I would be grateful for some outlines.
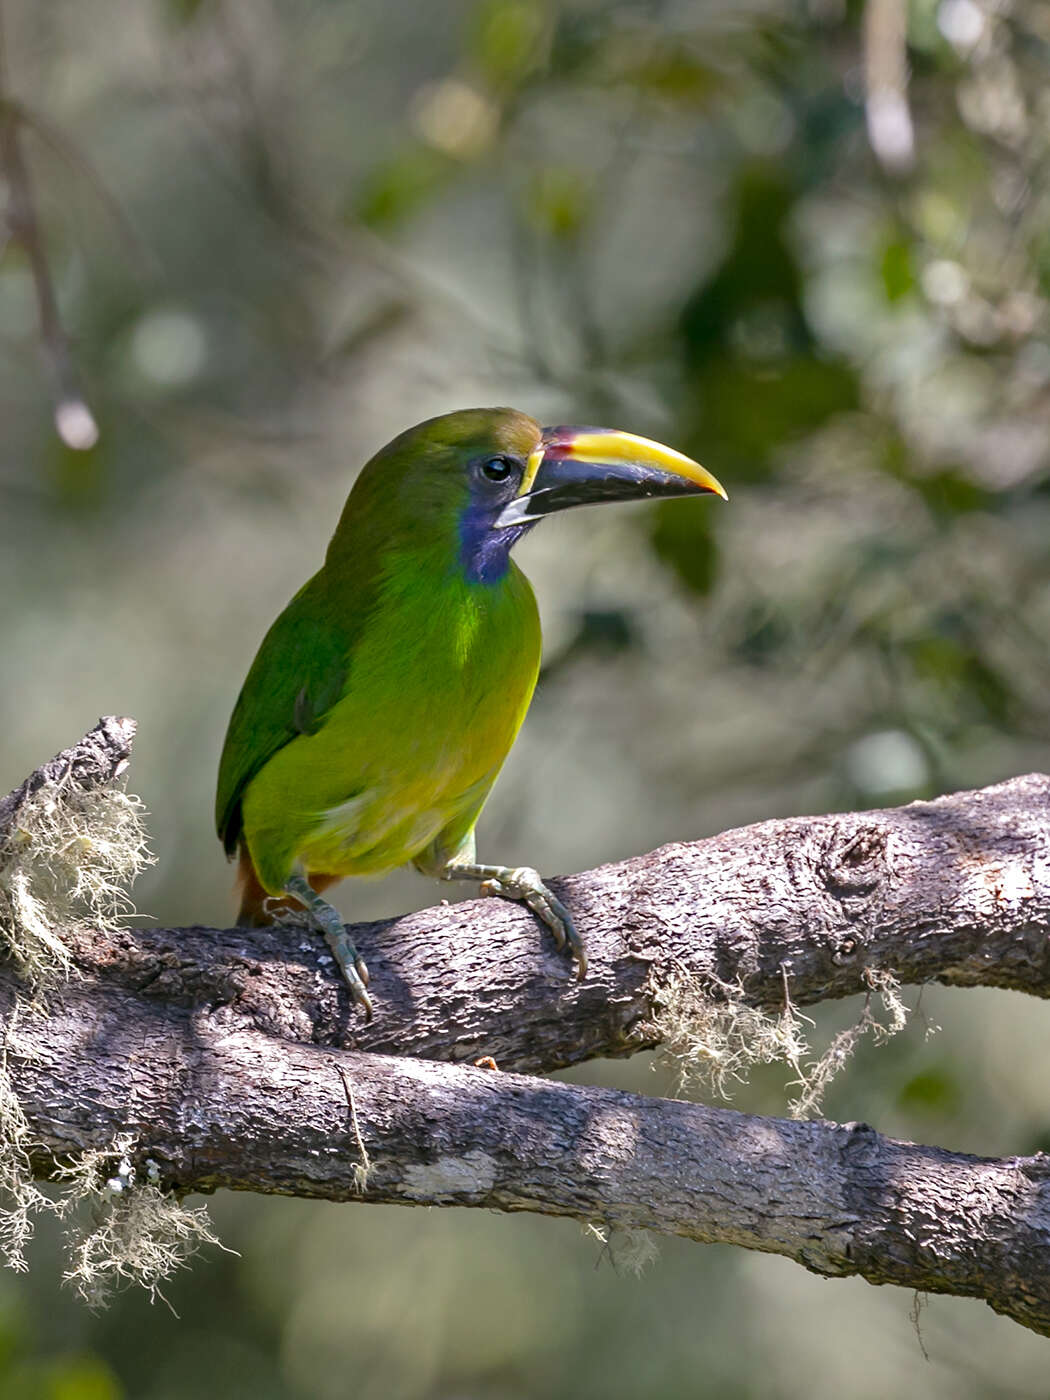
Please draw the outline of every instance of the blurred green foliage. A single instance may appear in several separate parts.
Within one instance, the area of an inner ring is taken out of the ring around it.
[[[1050,717],[1050,25],[1041,0],[914,0],[906,9],[912,158],[894,168],[873,155],[864,101],[864,4],[837,0],[440,0],[412,7],[367,0],[5,0],[6,65],[73,361],[102,436],[89,453],[58,441],[26,257],[0,233],[0,581],[3,652],[1,789],[109,711],[133,712],[142,724],[133,780],[151,807],[161,863],[139,892],[140,907],[171,924],[227,917],[229,878],[210,830],[211,781],[228,709],[263,629],[316,564],[356,468],[409,422],[470,403],[510,402],[550,422],[595,421],[651,434],[691,451],[728,485],[730,504],[678,502],[550,524],[521,551],[541,595],[548,646],[543,686],[480,832],[491,854],[563,871],[773,814],[883,804],[1045,767]],[[1044,1396],[1047,1345],[968,1303],[936,1301],[924,1315],[925,1365],[900,1294],[811,1280],[791,1265],[672,1244],[641,1283],[563,1224],[268,1202],[217,1202],[221,1233],[242,1256],[203,1259],[169,1291],[182,1320],[135,1297],[92,1319],[59,1289],[58,1241],[45,1233],[32,1275],[0,1287],[0,1395],[80,1400],[251,1397],[802,1396]],[[993,995],[925,993],[912,1030],[878,1051],[866,1046],[832,1091],[828,1112],[969,1150],[1010,1153],[1050,1141],[1039,1009]],[[346,891],[345,907],[363,918],[434,898],[408,878]],[[669,1081],[636,1062],[587,1072],[643,1092],[670,1092]],[[761,1073],[737,1105],[782,1113],[785,1085]],[[823,1009],[815,1036],[832,1034],[857,1008]]]
[[[35,1327],[23,1308],[9,1305],[0,1314],[0,1392],[9,1400],[123,1400],[126,1392],[109,1366],[91,1353],[67,1352],[60,1356],[42,1356],[32,1344]]]

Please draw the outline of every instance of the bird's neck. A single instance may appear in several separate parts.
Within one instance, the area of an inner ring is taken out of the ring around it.
[[[489,673],[505,678],[507,650],[521,654],[512,669],[524,668],[530,693],[539,656],[539,621],[534,595],[526,577],[510,560],[499,578],[489,582],[472,581],[454,554],[434,547],[430,549],[392,550],[385,554],[374,581],[375,588],[369,610],[375,635],[396,652],[401,667],[409,656],[418,674],[425,675],[438,687],[466,673],[479,685]]]
[[[460,517],[458,534],[459,538],[458,563],[469,583],[486,586],[497,584],[505,578],[510,567],[510,549],[531,527],[531,523],[499,529],[493,529],[491,507],[481,508],[471,505],[464,510]]]
[[[438,522],[386,519],[377,528],[369,515],[345,516],[329,545],[325,567],[336,576],[380,577],[403,571],[421,581],[427,577],[434,585],[457,574],[470,585],[483,589],[497,586],[507,579],[511,565],[510,550],[532,526],[532,522],[501,529],[492,528],[493,509],[470,505]]]
[[[343,595],[348,586],[359,598],[371,597],[370,607],[402,609],[436,604],[443,608],[458,599],[470,612],[500,610],[501,597],[509,590],[516,595],[520,588],[515,579],[525,580],[510,559],[510,548],[531,526],[494,530],[489,523],[482,529],[464,513],[455,528],[397,530],[340,529],[330,543],[322,573],[327,583]]]

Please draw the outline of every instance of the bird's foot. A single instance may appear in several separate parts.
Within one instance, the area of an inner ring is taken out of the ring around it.
[[[587,956],[583,940],[568,909],[549,889],[535,869],[528,867],[513,868],[502,866],[478,865],[471,867],[468,876],[466,867],[453,868],[445,878],[476,878],[481,881],[480,890],[483,895],[504,898],[525,904],[552,933],[559,951],[568,946],[578,965],[577,977],[582,980],[587,970]]]
[[[286,884],[285,891],[299,901],[309,912],[320,929],[348,988],[353,1002],[362,1008],[366,1019],[370,1021],[373,1015],[373,1005],[367,989],[370,978],[366,964],[353,943],[337,910],[317,893],[302,875],[292,875]]]

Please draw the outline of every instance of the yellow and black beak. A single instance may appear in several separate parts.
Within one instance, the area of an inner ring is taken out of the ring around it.
[[[681,453],[646,438],[623,432],[598,428],[561,426],[543,429],[540,445],[530,454],[517,496],[504,508],[494,523],[499,528],[528,523],[560,510],[593,503],[714,493],[728,500],[727,493],[711,473]]]

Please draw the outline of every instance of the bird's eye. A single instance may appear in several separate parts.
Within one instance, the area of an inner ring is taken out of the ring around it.
[[[480,467],[481,473],[488,481],[499,483],[505,482],[512,474],[515,464],[506,457],[496,457],[484,462]]]

